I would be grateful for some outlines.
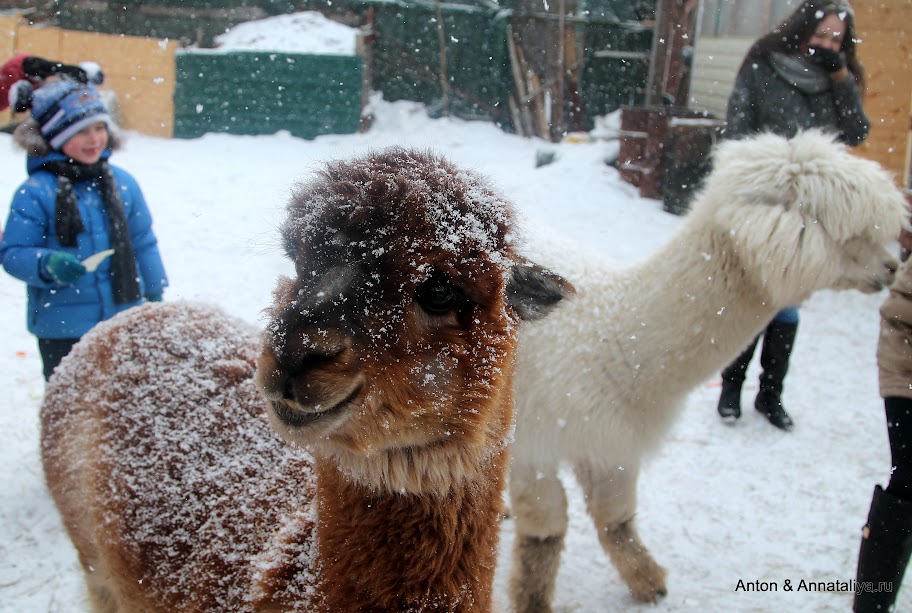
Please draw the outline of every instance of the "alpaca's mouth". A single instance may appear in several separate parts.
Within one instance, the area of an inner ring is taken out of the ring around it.
[[[309,425],[326,417],[340,412],[354,401],[361,391],[363,387],[363,383],[358,385],[344,398],[335,405],[327,409],[318,411],[305,411],[294,408],[286,402],[282,401],[271,401],[271,407],[275,414],[284,425],[291,427],[301,427]]]

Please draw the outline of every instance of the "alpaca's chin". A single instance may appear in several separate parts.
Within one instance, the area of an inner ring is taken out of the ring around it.
[[[363,384],[359,383],[343,398],[335,402],[306,406],[284,400],[269,399],[269,420],[279,433],[291,444],[306,445],[326,437],[330,433],[335,430],[347,420],[363,389]]]
[[[888,287],[892,284],[893,277],[891,276],[882,278],[876,277],[870,277],[861,281],[853,282],[847,281],[834,287],[833,289],[840,290],[856,290],[865,294],[872,294],[877,293]]]
[[[876,280],[872,280],[871,282],[856,288],[862,293],[867,294],[872,294],[877,293],[883,290],[884,288],[890,285]]]
[[[341,405],[325,411],[301,411],[291,407],[288,403],[278,401],[274,401],[269,405],[272,411],[283,426],[290,428],[297,428],[306,427],[330,415],[334,414],[341,409]]]

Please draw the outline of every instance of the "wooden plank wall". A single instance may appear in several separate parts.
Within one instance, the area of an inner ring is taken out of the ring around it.
[[[15,48],[16,34],[19,22],[18,18],[5,16],[0,16],[0,55],[0,61],[1,63],[15,54]],[[0,111],[0,124],[5,125],[13,119],[13,115],[10,110]]]
[[[13,55],[16,26],[16,19],[13,18],[0,16],[0,58],[4,58],[3,61]]]
[[[754,41],[754,37],[701,37],[695,46],[694,69],[692,77],[690,103],[692,109],[705,110],[722,119],[725,118],[728,99],[734,84],[736,74],[748,50]]]
[[[858,53],[866,71],[868,84],[863,106],[872,123],[872,132],[859,150],[865,157],[876,160],[896,174],[901,184],[909,184],[910,133],[912,78],[912,0],[858,0],[854,3],[858,36],[861,40]]]
[[[102,67],[106,78],[102,88],[115,92],[121,125],[125,129],[153,136],[172,137],[174,121],[173,96],[175,85],[175,55],[177,42],[133,36],[119,36],[59,29],[31,27],[14,17],[0,17],[0,50],[3,60],[16,53],[30,53],[46,58],[74,64],[83,61],[94,61]],[[11,119],[9,112],[0,119],[4,123]]]

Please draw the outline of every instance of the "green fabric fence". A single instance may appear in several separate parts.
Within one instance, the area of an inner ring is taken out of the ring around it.
[[[208,132],[256,135],[286,130],[295,136],[310,139],[322,134],[354,133],[358,130],[361,112],[361,89],[363,58],[359,56],[312,55],[265,52],[238,52],[224,53],[184,52],[176,56],[177,77],[174,98],[175,117],[174,137],[193,138]]]

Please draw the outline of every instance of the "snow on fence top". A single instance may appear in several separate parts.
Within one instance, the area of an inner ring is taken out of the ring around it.
[[[223,52],[244,51],[271,51],[285,53],[338,55],[352,56],[356,54],[356,41],[359,33],[358,29],[335,22],[317,12],[307,11],[241,23],[215,38],[217,49],[205,51]]]

